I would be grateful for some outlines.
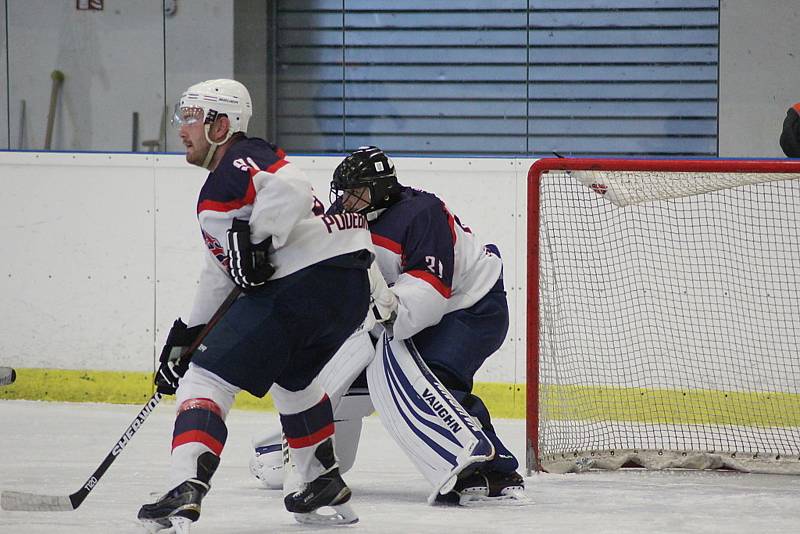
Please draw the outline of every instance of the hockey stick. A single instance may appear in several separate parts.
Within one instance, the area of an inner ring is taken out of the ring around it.
[[[50,151],[57,103],[58,101],[58,96],[65,78],[64,74],[59,70],[54,70],[51,74],[52,83],[49,108],[48,113],[44,149]]]
[[[0,386],[3,386],[11,384],[16,380],[16,372],[13,368],[0,366]]]
[[[143,407],[98,467],[79,490],[67,496],[57,496],[11,491],[3,491],[0,497],[0,508],[10,511],[69,511],[77,509],[95,487],[103,475],[141,427],[147,418],[163,397],[161,393],[155,392]],[[242,292],[237,285],[225,299],[195,340],[185,351],[187,353],[196,350],[210,330],[215,326]]]

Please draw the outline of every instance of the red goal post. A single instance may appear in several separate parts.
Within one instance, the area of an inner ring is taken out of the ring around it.
[[[747,471],[800,473],[800,361],[799,338],[792,329],[800,320],[800,252],[800,160],[705,159],[701,160],[547,158],[536,161],[528,172],[527,267],[527,469],[564,472],[632,465],[657,469],[672,467],[709,468],[723,467]]]

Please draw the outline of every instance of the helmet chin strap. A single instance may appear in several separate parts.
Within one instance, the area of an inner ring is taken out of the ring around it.
[[[210,164],[217,149],[221,145],[225,143],[230,139],[233,133],[229,127],[227,134],[222,141],[218,142],[212,141],[209,135],[211,124],[204,124],[204,131],[206,139],[209,142],[210,146],[206,156],[202,164],[202,167],[210,170]]]

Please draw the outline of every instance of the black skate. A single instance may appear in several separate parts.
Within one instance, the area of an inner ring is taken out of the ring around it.
[[[523,477],[515,471],[510,473],[505,473],[494,471],[490,471],[484,475],[487,481],[488,487],[488,498],[495,498],[510,496],[513,492],[523,493],[525,485]]]
[[[296,520],[301,523],[320,524],[349,524],[358,522],[358,517],[348,503],[351,497],[351,492],[341,477],[336,461],[332,439],[327,439],[316,448],[314,455],[326,471],[311,482],[302,484],[299,489],[286,495],[284,499],[285,506],[288,511],[293,512]],[[322,514],[317,511],[323,507],[333,508],[334,514]]]
[[[208,484],[196,479],[189,479],[171,490],[155,503],[142,505],[137,518],[144,523],[146,528],[152,532],[159,532],[175,528],[176,534],[188,533],[189,524],[199,519],[201,508],[201,501],[210,488]]]
[[[484,475],[476,471],[466,474],[460,474],[453,489],[445,494],[438,494],[435,499],[435,503],[441,505],[457,505],[461,504],[462,495],[467,496],[488,496],[488,483]]]
[[[481,502],[506,501],[516,501],[505,504],[526,504],[527,500],[524,494],[524,479],[517,472],[505,473],[495,471],[483,472],[477,471],[459,478],[451,491],[444,495],[438,495],[434,501],[439,505],[458,505],[467,506]]]
[[[284,500],[286,509],[295,514],[295,518],[299,523],[322,524],[350,524],[359,521],[358,517],[348,503],[351,497],[351,491],[341,477],[338,466],[309,483],[302,485],[300,490],[287,495]],[[327,506],[333,508],[334,513],[325,515],[318,512],[318,509]]]

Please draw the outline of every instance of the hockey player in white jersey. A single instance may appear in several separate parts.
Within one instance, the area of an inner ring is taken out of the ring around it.
[[[500,347],[508,330],[508,310],[502,278],[502,263],[497,247],[480,243],[447,208],[442,201],[432,194],[399,185],[392,161],[377,147],[364,147],[350,154],[336,169],[331,186],[332,213],[357,213],[367,216],[377,256],[376,263],[391,288],[382,313],[392,326],[394,353],[406,351],[398,342],[405,340],[411,353],[417,354],[438,380],[480,425],[494,447],[494,454],[476,466],[461,471],[451,491],[435,495],[435,501],[442,503],[464,503],[474,500],[500,500],[521,498],[525,482],[516,471],[519,463],[495,433],[487,407],[472,391],[474,375],[485,360]],[[352,465],[359,435],[360,419],[370,406],[356,409],[359,399],[364,406],[364,395],[345,395],[335,410],[337,425],[349,428],[347,443],[340,441],[337,445],[337,456],[348,459],[343,468]],[[282,481],[273,432],[254,439],[255,455],[251,462],[251,471],[268,487],[278,487]],[[331,372],[320,378],[323,385],[336,399],[346,391],[348,374]],[[350,340],[343,348],[363,354],[363,342]],[[424,469],[427,459],[416,464],[436,487],[435,476]],[[371,373],[370,389],[382,373]],[[341,358],[338,353],[328,366],[332,366]]]
[[[314,378],[364,317],[370,304],[367,269],[373,258],[373,248],[363,217],[342,216],[338,225],[323,217],[322,209],[303,173],[286,160],[284,152],[268,142],[244,135],[252,112],[250,97],[244,85],[232,80],[210,80],[189,87],[182,95],[175,114],[188,162],[210,171],[197,200],[197,215],[207,252],[188,322],[175,321],[162,352],[156,383],[159,392],[176,395],[177,414],[174,426],[170,472],[172,489],[156,502],[142,506],[137,517],[153,531],[170,530],[185,532],[200,517],[201,501],[207,493],[228,435],[225,420],[237,392],[245,390],[260,398],[270,389],[301,481],[297,490],[285,496],[285,506],[300,521],[314,520],[317,508],[331,505],[337,513],[321,520],[346,523],[358,520],[348,503],[351,491],[341,478],[334,454],[334,429],[330,399]],[[174,360],[173,356],[190,343],[236,284],[244,293],[212,329],[194,354]]]

